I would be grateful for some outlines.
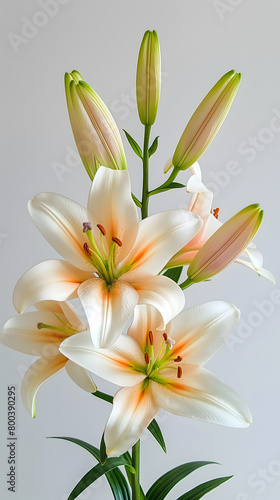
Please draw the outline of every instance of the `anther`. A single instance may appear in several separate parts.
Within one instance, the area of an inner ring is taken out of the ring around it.
[[[217,208],[212,210],[213,215],[217,220],[218,218],[219,210],[221,209]]]
[[[152,331],[149,331],[149,341],[151,346],[153,346],[154,342],[153,343],[154,338],[153,340],[153,335]]]
[[[145,360],[146,364],[149,364],[150,360],[150,358],[148,354],[149,353],[145,353]]]
[[[106,230],[105,229],[101,224],[97,224],[98,229],[99,229],[103,236],[107,235],[106,234]]]
[[[122,245],[122,243],[120,239],[116,237],[112,237],[112,241],[115,242],[120,248]]]
[[[89,249],[89,247],[87,243],[84,243],[83,247],[88,256],[90,256],[91,258],[92,255]]]
[[[85,233],[90,230],[91,232],[92,228],[92,223],[90,222],[83,222],[83,232]]]
[[[174,362],[181,362],[183,358],[181,356],[177,356],[174,360]]]
[[[168,338],[168,337],[166,333],[163,333],[163,337],[166,342]]]
[[[37,325],[37,329],[41,329],[41,328],[43,324],[43,322],[38,322]]]
[[[177,371],[177,378],[181,378],[182,376],[182,370],[181,366],[178,366]]]

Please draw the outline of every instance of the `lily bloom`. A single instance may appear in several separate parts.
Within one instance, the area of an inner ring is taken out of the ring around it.
[[[158,274],[172,256],[200,230],[202,222],[199,216],[185,210],[172,210],[157,214],[147,218],[139,223],[137,209],[132,199],[128,170],[116,171],[101,166],[95,175],[89,197],[87,209],[67,198],[53,193],[43,193],[36,196],[29,204],[29,211],[33,220],[43,235],[67,261],[51,260],[37,265],[28,271],[18,282],[14,291],[14,304],[17,311],[22,312],[36,302],[50,299],[64,301],[79,297],[86,313],[93,341],[96,347],[107,347],[117,340],[136,304],[147,303],[155,306],[161,314],[159,328],[164,329],[167,322],[183,308],[185,299],[181,288],[170,279]]]
[[[67,104],[70,120],[74,136],[79,153],[89,176],[92,180],[100,165],[115,169],[127,169],[126,159],[122,142],[118,128],[110,112],[105,104],[99,96],[87,83],[83,81],[82,76],[76,71],[65,74],[65,88]]]
[[[35,305],[37,311],[27,313],[14,317],[7,321],[0,336],[0,342],[5,345],[18,351],[35,356],[41,357],[31,365],[27,371],[22,381],[21,392],[23,403],[34,419],[35,415],[35,403],[37,391],[44,382],[64,368],[75,383],[84,390],[93,393],[98,389],[92,379],[91,373],[87,370],[74,363],[60,353],[59,348],[60,344],[63,340],[80,332],[88,330],[88,327],[84,323],[73,306],[64,302],[44,301]]]
[[[193,175],[190,178],[187,184],[187,191],[193,195],[189,204],[188,210],[199,215],[203,219],[203,224],[200,230],[191,241],[184,246],[169,262],[166,268],[170,268],[179,266],[190,265],[200,249],[204,246],[209,239],[223,224],[218,218],[219,209],[212,209],[213,195],[212,191],[208,190],[202,181],[200,165],[196,162],[190,169]],[[271,272],[263,268],[263,258],[261,253],[256,249],[256,245],[251,241],[245,250],[240,249],[239,255],[233,260],[253,270],[273,283],[276,282]]]
[[[221,301],[214,301],[183,311],[168,324],[164,333],[160,334],[156,329],[158,318],[156,309],[150,306],[136,306],[134,320],[126,336],[124,333],[110,349],[96,350],[86,332],[65,340],[60,347],[60,351],[78,364],[109,381],[122,386],[115,396],[113,402],[113,409],[105,428],[104,436],[107,454],[111,456],[117,456],[123,453],[136,443],[152,420],[162,407],[166,411],[182,416],[233,427],[247,427],[251,421],[251,415],[249,409],[236,392],[213,373],[203,367],[224,344],[227,336],[231,333],[239,318],[239,310],[234,306]]]

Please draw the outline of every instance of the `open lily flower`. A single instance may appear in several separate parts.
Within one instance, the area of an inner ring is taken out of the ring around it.
[[[36,305],[37,311],[27,313],[14,317],[7,321],[0,336],[0,342],[5,345],[18,351],[35,356],[41,357],[31,365],[24,376],[21,389],[23,403],[32,416],[35,417],[35,400],[38,389],[44,382],[64,368],[75,383],[84,390],[93,393],[98,389],[92,379],[91,373],[73,362],[59,352],[59,347],[61,342],[65,339],[78,333],[88,329],[73,306],[64,302],[44,301]]]
[[[52,193],[41,193],[29,203],[29,211],[35,223],[43,235],[67,261],[55,260],[43,262],[29,270],[18,282],[14,291],[14,305],[18,312],[22,312],[36,302],[43,300],[68,300],[79,296],[88,319],[93,342],[96,347],[108,347],[117,340],[136,304],[147,303],[155,306],[161,314],[159,328],[163,330],[165,326],[184,306],[184,295],[179,286],[167,277],[157,275],[175,253],[194,236],[201,226],[202,222],[199,216],[185,210],[170,210],[147,218],[139,223],[136,207],[132,199],[129,175],[127,170],[118,171],[100,167],[95,175],[89,197],[87,210],[68,198]]]
[[[203,219],[203,224],[200,230],[193,239],[182,248],[169,262],[166,268],[170,268],[180,266],[189,265],[202,247],[209,239],[223,224],[218,219],[219,209],[212,209],[213,195],[212,191],[208,190],[202,181],[201,174],[201,170],[197,162],[189,168],[193,174],[190,178],[187,184],[187,191],[193,194],[187,210],[199,215]],[[276,283],[272,273],[262,267],[263,261],[262,254],[256,248],[255,244],[251,242],[241,255],[234,260],[234,261],[250,268],[273,283]]]
[[[224,344],[239,318],[239,311],[235,306],[219,301],[215,301],[183,311],[167,325],[166,331],[161,335],[156,329],[158,312],[152,306],[136,306],[135,317],[127,335],[122,334],[112,348],[101,350],[95,349],[88,334],[82,333],[64,341],[59,348],[62,353],[85,368],[113,383],[123,386],[114,397],[113,410],[106,425],[104,437],[108,456],[118,456],[134,445],[161,408],[178,415],[233,427],[247,427],[251,421],[251,415],[247,406],[235,391],[214,374],[202,367]]]

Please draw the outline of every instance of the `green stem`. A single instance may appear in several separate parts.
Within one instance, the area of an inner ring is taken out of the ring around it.
[[[168,188],[168,187],[175,179],[180,171],[178,168],[174,167],[168,179],[161,185],[157,188],[149,192],[149,196],[155,195],[156,194],[162,190]]]
[[[133,466],[135,470],[135,474],[132,474],[132,500],[140,500],[141,498],[140,484],[139,480],[140,472],[140,440],[136,442],[136,443],[132,448],[132,466]]]
[[[142,200],[142,207],[141,209],[142,219],[145,219],[148,215],[149,192],[149,140],[151,128],[151,125],[145,125],[144,141],[143,150],[143,177]]]
[[[179,285],[182,290],[184,290],[191,286],[194,282],[190,279],[192,278],[187,278],[187,280],[186,280],[182,283]]]
[[[100,391],[95,391],[97,392],[91,393],[95,396],[110,403],[113,403],[113,398],[112,396],[107,394]]]

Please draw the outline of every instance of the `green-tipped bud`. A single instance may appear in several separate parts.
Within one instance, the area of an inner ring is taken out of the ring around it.
[[[181,137],[173,156],[172,162],[174,166],[181,170],[187,169],[198,160],[208,147],[214,138],[226,117],[239,87],[241,79],[241,74],[232,70],[224,75],[215,85],[206,96],[195,111],[187,125]]]
[[[244,251],[255,235],[261,223],[263,217],[263,213],[258,204],[253,204],[240,211],[220,227],[207,241],[198,252],[189,266],[187,274],[190,282],[199,282],[210,278],[219,273],[229,265]]]
[[[100,165],[113,169],[127,169],[126,159],[122,142],[117,126],[110,112],[104,103],[95,91],[85,82],[77,71],[73,71],[71,74],[65,73],[65,87],[66,97],[70,120],[74,136],[79,153],[89,176],[92,180],[97,170]]]
[[[136,90],[138,111],[140,120],[144,125],[151,125],[155,122],[159,100],[161,84],[161,61],[159,41],[156,31],[146,31],[145,33],[140,47],[138,60],[136,80]]]

